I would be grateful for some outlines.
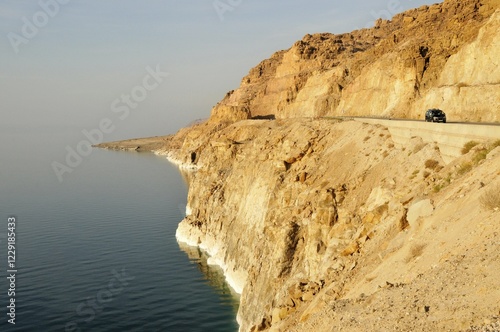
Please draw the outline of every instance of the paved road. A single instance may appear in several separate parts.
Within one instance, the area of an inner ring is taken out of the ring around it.
[[[425,142],[432,142],[437,143],[444,161],[448,163],[461,155],[461,151],[464,145],[470,141],[490,141],[500,139],[500,131],[499,124],[454,122],[444,123],[428,123],[423,120],[396,119],[359,117],[348,117],[356,121],[372,124],[378,124],[387,127],[391,134],[393,139],[396,144],[405,145],[414,137],[419,137]]]
[[[398,118],[376,117],[365,117],[345,116],[336,116],[331,118],[346,119],[360,119],[360,120],[364,119],[385,120],[396,121],[400,121],[421,122],[425,122],[425,120],[409,119]],[[496,126],[500,126],[500,123],[496,122],[495,123],[477,122],[460,122],[448,121],[447,124],[454,124],[475,125]]]

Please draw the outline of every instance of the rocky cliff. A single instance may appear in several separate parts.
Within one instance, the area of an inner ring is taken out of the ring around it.
[[[396,15],[391,21],[378,20],[375,27],[340,35],[326,33],[307,35],[287,50],[278,52],[252,69],[242,81],[239,88],[228,93],[215,109],[230,106],[248,108],[253,116],[273,116],[280,118],[310,116],[365,115],[421,119],[425,110],[430,107],[444,108],[451,119],[459,121],[499,121],[500,89],[500,70],[498,64],[500,49],[498,40],[499,22],[498,14],[491,18],[492,13],[499,8],[500,0],[453,0],[431,6],[425,6]]]
[[[405,330],[460,330],[499,315],[500,282],[496,276],[500,270],[498,231],[500,216],[497,211],[481,207],[480,196],[499,189],[500,143],[482,145],[446,166],[435,144],[427,144],[416,138],[402,148],[396,147],[387,129],[352,121],[297,119],[270,121],[242,120],[212,135],[209,143],[198,156],[199,169],[191,176],[186,218],[179,225],[177,236],[180,241],[201,247],[210,254],[212,262],[222,266],[232,286],[242,294],[239,315],[241,330],[328,331],[333,325],[359,331],[392,329]]]
[[[341,35],[325,34],[307,35],[288,50],[279,52],[250,71],[237,90],[229,92],[213,110],[209,120],[181,130],[172,137],[112,144],[104,146],[131,149],[147,146],[185,168],[191,168],[186,218],[178,225],[178,241],[203,248],[210,256],[209,263],[220,265],[233,288],[241,294],[238,318],[242,331],[387,331],[422,331],[500,330],[500,244],[498,236],[500,197],[500,132],[496,141],[469,143],[458,157],[443,154],[438,144],[412,136],[403,144],[385,126],[332,118],[338,115],[370,115],[421,119],[426,107],[444,108],[450,120],[500,121],[500,78],[499,59],[500,4],[498,0],[449,0],[441,4],[426,6],[397,15],[390,21],[379,20],[374,28]]]
[[[398,15],[390,21],[379,20],[374,28],[341,35],[324,34],[308,35],[287,50],[279,52],[250,71],[237,90],[231,92],[213,109],[210,121],[178,132],[164,152],[179,164],[198,169],[191,177],[186,218],[179,225],[177,236],[180,241],[201,247],[209,253],[211,262],[222,266],[231,285],[242,294],[238,318],[242,330],[327,331],[333,326],[348,330],[366,331],[394,329],[403,330],[462,330],[500,315],[498,303],[500,284],[495,276],[500,272],[497,231],[500,217],[496,211],[480,206],[480,198],[498,189],[499,147],[485,144],[449,163],[444,161],[437,145],[414,138],[405,146],[397,146],[385,127],[329,119],[324,116],[347,115],[422,118],[423,110],[431,106],[444,108],[452,120],[498,121],[500,114],[500,72],[498,68],[500,16],[499,1],[466,0],[421,7]]]

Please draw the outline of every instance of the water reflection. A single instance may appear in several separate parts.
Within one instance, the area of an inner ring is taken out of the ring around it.
[[[239,307],[240,295],[235,292],[228,284],[225,279],[222,269],[218,266],[211,265],[207,264],[208,254],[197,247],[193,247],[179,241],[179,246],[182,251],[186,253],[190,261],[195,264],[205,277],[209,285],[216,290],[219,295],[232,306],[235,316],[236,316]]]
[[[190,181],[193,175],[193,173],[197,170],[186,169],[179,167],[178,166],[178,170],[187,187],[189,188]]]

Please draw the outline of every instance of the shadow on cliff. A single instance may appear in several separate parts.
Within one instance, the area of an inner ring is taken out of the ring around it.
[[[250,119],[254,120],[275,120],[276,118],[277,117],[273,114],[269,114],[267,115],[261,115],[255,116]]]

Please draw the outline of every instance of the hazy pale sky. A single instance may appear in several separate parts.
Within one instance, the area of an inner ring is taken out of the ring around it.
[[[327,32],[341,33],[372,26],[377,16],[387,18],[399,12],[436,1],[414,0],[353,0],[349,1],[305,0],[272,1],[256,0],[99,0],[1,0],[0,5],[0,128],[33,128],[47,126],[95,129],[103,118],[110,118],[116,127],[106,140],[173,133],[193,120],[208,117],[211,108],[230,90],[237,88],[241,79],[251,68],[276,51],[288,48],[307,33]]]

